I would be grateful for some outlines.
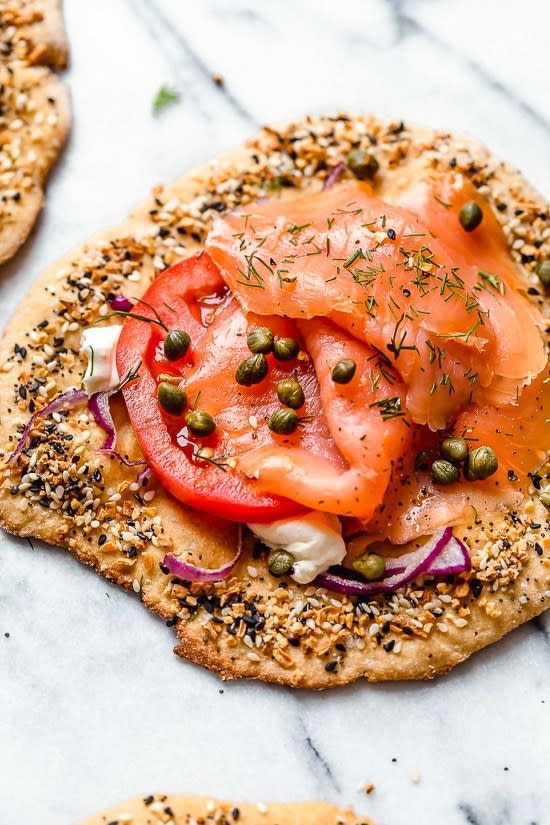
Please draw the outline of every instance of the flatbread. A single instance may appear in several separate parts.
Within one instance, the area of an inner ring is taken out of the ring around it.
[[[151,794],[130,800],[117,807],[78,822],[74,825],[104,825],[116,823],[120,825],[195,825],[199,822],[209,825],[270,825],[369,825],[373,825],[370,819],[358,816],[349,809],[342,809],[325,802],[281,803],[258,804],[221,802],[202,797]]]
[[[0,0],[0,189],[0,264],[12,257],[27,238],[44,203],[44,185],[48,172],[56,160],[66,139],[70,125],[70,107],[68,94],[65,86],[48,66],[64,67],[68,58],[59,2],[34,2],[21,0],[17,3]]]
[[[0,0],[0,55],[3,61],[20,61],[26,65],[46,65],[58,69],[66,68],[68,61],[68,45],[64,27],[61,0]]]
[[[97,451],[105,436],[81,405],[65,413],[39,419],[16,466],[3,465],[0,488],[0,523],[9,531],[63,546],[104,576],[137,593],[145,605],[176,629],[178,654],[218,672],[223,678],[250,677],[296,686],[323,688],[359,679],[380,680],[434,678],[550,605],[550,543],[548,513],[538,498],[545,471],[536,477],[520,511],[500,512],[454,530],[471,548],[473,570],[448,581],[409,584],[396,594],[360,601],[268,575],[265,557],[246,552],[231,578],[216,584],[187,586],[168,573],[161,563],[166,552],[191,550],[190,560],[213,568],[234,556],[236,526],[193,511],[170,498],[154,479],[142,488],[136,478],[140,467],[128,467]],[[105,296],[142,294],[156,271],[198,251],[214,214],[266,194],[284,196],[289,187],[320,187],[328,169],[354,145],[375,143],[381,167],[378,188],[381,195],[408,175],[453,169],[471,177],[502,219],[512,252],[531,283],[531,299],[549,312],[533,267],[550,256],[550,214],[547,207],[521,176],[470,141],[369,116],[309,118],[279,130],[267,128],[241,148],[185,176],[172,186],[155,188],[152,198],[124,223],[75,250],[45,271],[12,318],[0,347],[0,458],[8,458],[31,411],[70,387],[78,386],[85,365],[80,353],[80,331],[109,309]],[[141,456],[121,399],[113,401],[121,452],[132,460]]]

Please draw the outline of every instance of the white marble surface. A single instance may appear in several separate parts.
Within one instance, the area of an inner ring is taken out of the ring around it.
[[[437,683],[351,687],[317,695],[249,683],[223,685],[213,676],[172,656],[170,631],[145,612],[137,600],[111,587],[64,553],[0,536],[0,824],[60,825],[134,794],[157,790],[198,792],[251,800],[325,798],[354,806],[381,825],[544,825],[550,821],[550,636],[544,634],[545,619],[528,624]],[[169,179],[252,133],[260,122],[288,119],[308,111],[373,110],[476,135],[517,165],[550,197],[549,5],[546,0],[276,0],[241,0],[65,0],[73,64],[66,76],[74,98],[74,127],[70,143],[50,183],[47,208],[27,249],[0,273],[0,304],[5,321],[42,267],[101,226],[116,222],[159,181]],[[162,82],[179,88],[183,100],[156,120],[151,114],[151,101]],[[222,72],[227,84],[222,91],[211,82],[211,73]],[[367,780],[375,784],[376,791],[368,797],[357,788]]]

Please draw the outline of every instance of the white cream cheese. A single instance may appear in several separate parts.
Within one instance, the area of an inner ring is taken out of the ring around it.
[[[306,584],[314,580],[318,574],[343,560],[346,553],[345,543],[342,537],[339,519],[333,515],[316,511],[312,511],[299,518],[285,519],[266,524],[249,524],[248,526],[257,537],[271,549],[284,549],[294,557],[292,577],[301,584]]]
[[[119,377],[116,364],[116,349],[121,329],[120,325],[113,326],[96,326],[85,329],[82,334],[81,345],[81,352],[87,356],[88,362],[82,381],[83,386],[88,395],[109,390],[116,386],[119,382]]]

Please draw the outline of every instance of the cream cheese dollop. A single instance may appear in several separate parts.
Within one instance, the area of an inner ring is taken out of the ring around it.
[[[342,537],[340,521],[337,516],[312,510],[301,517],[285,519],[265,524],[248,524],[248,526],[259,539],[271,549],[284,549],[294,557],[292,577],[301,584],[307,584],[331,566],[342,562],[347,551]]]
[[[87,366],[82,381],[83,386],[88,395],[109,390],[116,386],[119,382],[119,377],[116,362],[116,349],[122,326],[116,325],[112,326],[96,326],[85,329],[82,334],[81,345],[81,351],[87,358]]]

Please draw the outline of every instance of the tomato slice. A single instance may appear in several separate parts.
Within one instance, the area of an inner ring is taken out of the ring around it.
[[[299,337],[294,321],[286,318],[245,315],[232,297],[208,255],[204,253],[183,261],[159,275],[133,311],[147,317],[149,322],[130,317],[125,320],[117,349],[117,365],[121,377],[129,375],[141,361],[138,377],[122,389],[132,427],[145,456],[164,487],[178,499],[190,506],[225,519],[246,522],[272,521],[303,512],[304,508],[291,499],[261,491],[254,479],[247,478],[236,466],[239,455],[263,444],[300,447],[322,453],[338,473],[346,465],[331,437],[321,406],[318,384],[313,365],[308,359],[278,362],[268,355],[269,373],[261,383],[251,387],[241,387],[235,380],[236,367],[250,352],[247,347],[247,332],[258,324],[269,326],[277,336]],[[157,401],[157,385],[168,374],[186,392],[188,408],[208,411],[216,421],[216,430],[208,437],[194,437],[185,424],[184,414],[175,416],[164,411]],[[309,421],[289,436],[274,435],[267,426],[268,417],[281,406],[276,393],[276,382],[296,374],[306,395],[305,405],[298,413]],[[162,344],[167,331],[154,320],[159,318],[168,329],[183,329],[191,336],[191,346],[183,358],[175,362],[165,359]]]

